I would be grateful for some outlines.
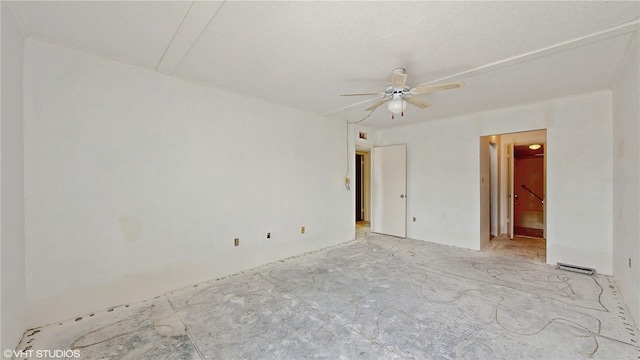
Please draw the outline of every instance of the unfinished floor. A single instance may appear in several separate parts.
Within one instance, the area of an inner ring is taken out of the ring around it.
[[[339,246],[291,258],[234,275],[183,288],[143,302],[119,306],[28,331],[18,349],[79,349],[81,359],[511,359],[640,359],[638,333],[613,278],[600,275],[590,276],[562,271],[550,266],[511,256],[467,250],[420,241],[372,234],[361,228],[358,235],[365,237]]]

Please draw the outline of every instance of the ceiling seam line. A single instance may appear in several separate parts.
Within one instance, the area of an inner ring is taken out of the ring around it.
[[[195,1],[196,0],[192,0],[180,24],[177,28],[172,37],[169,43],[165,49],[160,59],[154,69],[155,69],[157,72],[159,67],[162,63],[165,57],[172,45],[177,35],[182,27],[190,12]]]
[[[637,20],[577,38],[562,42],[518,55],[505,59],[496,61],[479,67],[452,75],[446,76],[420,85],[427,85],[438,82],[480,71],[487,69],[487,72],[492,72],[491,68],[504,64],[506,68],[513,62],[514,64],[519,63],[518,60],[523,60],[519,62],[524,62],[542,57],[549,56],[543,53],[549,52],[554,53],[583,46],[591,43],[583,44],[582,43],[613,32],[627,28],[637,27],[640,25],[640,21]],[[603,40],[621,35],[626,32],[603,38]],[[594,40],[594,42],[601,41],[601,40]],[[636,30],[630,30],[628,32],[632,32]],[[541,56],[535,56],[539,54]]]
[[[452,79],[464,77],[473,77],[483,73],[489,73],[497,70],[544,57],[564,51],[584,46],[589,44],[636,31],[640,28],[640,20],[635,20],[617,26],[587,35],[549,46],[497,61],[458,73],[433,80],[419,85],[428,85]],[[331,115],[366,103],[375,99],[375,97],[358,103],[349,105],[322,113],[321,115]],[[615,33],[620,30],[624,31],[620,33]],[[599,39],[601,35],[606,37]],[[605,35],[612,33],[609,37]]]
[[[176,69],[178,69],[183,61],[190,53],[194,46],[198,41],[201,37],[202,35],[209,26],[220,10],[224,5],[226,1],[224,0],[223,0],[220,5],[216,10],[207,23],[202,29],[189,48],[184,55],[180,60],[176,66]]]
[[[613,88],[613,86],[617,81],[619,72],[631,50],[634,41],[640,41],[640,30],[636,30],[630,39],[625,48],[624,54],[616,66],[613,76],[609,84],[609,88]]]
[[[555,53],[563,51],[569,49],[580,47],[592,43],[588,41],[614,32],[618,30],[623,30],[630,27],[629,31],[624,32],[606,37],[600,40],[594,40],[593,42],[604,40],[613,37],[621,35],[625,33],[636,31],[631,28],[640,26],[640,21],[637,20],[584,36],[566,41],[511,57],[506,59],[500,60],[462,72],[452,75],[444,77],[425,83],[420,85],[425,85],[438,82],[484,70],[491,72],[493,67],[498,67],[503,64],[507,67],[512,63],[517,63],[529,61],[529,60],[547,56],[546,52]],[[585,44],[580,44],[583,42],[589,42]]]
[[[7,8],[14,18],[17,23],[18,27],[23,33],[23,38],[26,38],[32,35],[32,33],[27,25],[26,21],[24,21],[24,17],[20,10],[15,2],[10,1],[4,2],[7,6]]]

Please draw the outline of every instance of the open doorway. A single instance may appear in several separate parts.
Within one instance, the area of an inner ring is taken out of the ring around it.
[[[499,173],[498,161],[499,149],[498,144],[492,141],[489,141],[489,150],[490,172],[489,180],[490,196],[490,238],[498,237],[499,233]]]
[[[513,193],[514,211],[514,228],[513,232],[514,236],[523,236],[544,239],[544,167],[544,144],[533,143],[532,144],[518,145],[514,146],[514,177],[513,181],[514,185]]]
[[[364,221],[364,211],[363,196],[364,188],[363,184],[364,162],[364,155],[360,154],[356,154],[355,179],[356,183],[355,194],[356,201],[355,202],[355,216],[356,222]]]
[[[355,204],[356,238],[362,238],[367,236],[370,232],[370,217],[371,189],[371,176],[370,153],[367,149],[356,149],[355,160],[355,184],[354,188],[355,194]]]
[[[546,129],[526,132],[502,134],[481,137],[480,146],[480,164],[481,184],[480,188],[481,208],[481,229],[480,247],[485,251],[520,257],[539,262],[546,263],[546,206],[544,202],[546,190]]]

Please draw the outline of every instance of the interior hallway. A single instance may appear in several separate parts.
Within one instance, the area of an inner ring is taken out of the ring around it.
[[[118,306],[28,331],[17,349],[79,349],[82,359],[299,359],[309,358],[388,359],[425,358],[446,359],[551,358],[634,359],[640,355],[638,335],[613,277],[598,275],[590,276],[563,271],[525,259],[488,252],[479,252],[420,241],[370,234],[365,224],[359,224],[357,232],[362,238],[334,247],[286,259],[233,275],[190,286],[138,303]]]

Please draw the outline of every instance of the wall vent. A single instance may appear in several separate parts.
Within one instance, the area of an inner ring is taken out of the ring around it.
[[[570,271],[589,275],[592,275],[596,273],[595,269],[581,266],[562,263],[558,262],[556,268],[558,269]]]

